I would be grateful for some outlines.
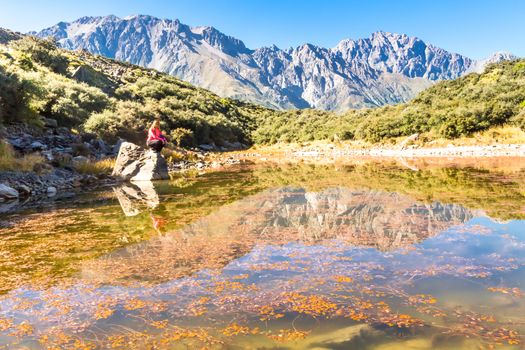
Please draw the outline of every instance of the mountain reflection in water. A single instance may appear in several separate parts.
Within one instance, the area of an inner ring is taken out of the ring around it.
[[[523,219],[525,174],[520,167],[499,171],[454,167],[413,171],[390,165],[359,164],[346,167],[283,166],[211,174],[174,183],[137,183],[115,188],[106,203],[66,210],[68,227],[79,227],[78,231],[68,231],[88,245],[95,236],[104,252],[70,263],[71,275],[60,275],[59,264],[53,265],[57,280],[54,285],[36,284],[37,275],[14,269],[21,280],[0,301],[0,343],[10,348],[46,348],[197,349],[474,349],[495,347],[520,349],[525,331],[525,226]],[[47,227],[35,228],[31,220],[51,215],[58,220],[62,219],[59,209],[51,213],[29,214],[22,226],[35,234],[33,251],[46,252],[39,240],[62,230],[53,222],[53,233],[42,234]],[[4,252],[15,241],[23,252],[25,236],[14,226],[3,234]],[[140,241],[109,245],[106,236],[128,234],[132,232],[150,232]],[[65,244],[63,253],[72,251],[73,238]],[[53,276],[35,264],[41,275]]]
[[[251,196],[222,207],[211,214],[181,229],[138,245],[134,245],[85,264],[84,276],[90,276],[98,282],[130,281],[135,279],[158,282],[180,277],[207,268],[219,268],[250,251],[257,245],[280,245],[292,242],[311,244],[335,239],[351,246],[372,247],[385,251],[408,246],[435,235],[452,226],[466,222],[473,217],[473,212],[458,205],[435,202],[430,204],[417,203],[408,196],[388,192],[350,190],[346,188],[332,188],[319,192],[308,192],[303,189],[282,188],[267,191]],[[124,211],[129,211],[129,203],[125,202]],[[135,211],[142,203],[138,200]],[[139,183],[134,186],[145,186]]]

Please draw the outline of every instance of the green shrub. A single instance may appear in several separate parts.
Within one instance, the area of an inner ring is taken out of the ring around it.
[[[30,82],[22,80],[14,73],[8,72],[0,65],[0,122],[9,121],[7,122],[23,121],[36,116],[34,112],[30,109],[29,104],[31,93],[34,89]]]
[[[525,108],[524,108],[515,116],[511,119],[512,124],[520,128],[525,131]]]
[[[184,128],[174,128],[170,133],[170,138],[173,143],[178,146],[183,147],[191,147],[195,145],[194,135],[192,130]]]
[[[30,36],[25,36],[25,37],[10,44],[16,49],[22,52],[32,60],[47,67],[56,73],[65,74],[67,70],[69,61],[65,55],[58,49],[54,39],[47,39],[43,40]],[[27,62],[24,65],[28,63],[26,59],[23,59]]]
[[[99,113],[109,106],[109,100],[108,96],[98,89],[87,85],[66,80],[56,76],[48,75],[39,83],[46,88],[39,97],[41,106],[38,111],[44,116],[56,119],[63,125],[74,126],[81,124],[87,120],[92,113]]]

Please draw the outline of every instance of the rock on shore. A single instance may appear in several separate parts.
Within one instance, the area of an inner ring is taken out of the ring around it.
[[[146,150],[130,142],[123,142],[121,145],[112,175],[125,180],[138,181],[164,180],[169,179],[168,168],[167,162],[161,154],[150,150]]]
[[[19,194],[17,190],[11,187],[4,184],[0,184],[0,201],[1,201],[19,198]]]

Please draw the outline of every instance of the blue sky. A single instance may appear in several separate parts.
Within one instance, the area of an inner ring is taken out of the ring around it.
[[[173,0],[86,0],[82,1],[72,0],[0,0],[0,26],[23,32],[45,28],[62,21],[71,21],[86,15],[103,15],[112,14],[123,17],[134,14],[148,14],[164,18],[177,18],[188,25],[211,25],[228,34],[243,40],[248,47],[253,48],[275,44],[282,48],[299,45],[307,42],[327,47],[333,47],[343,38],[362,38],[377,30],[404,33],[418,37],[437,46],[475,58],[483,58],[496,51],[508,51],[525,58],[525,0],[426,0],[376,0],[347,1],[341,0]]]

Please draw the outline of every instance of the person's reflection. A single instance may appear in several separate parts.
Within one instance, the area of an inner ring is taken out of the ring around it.
[[[150,181],[138,181],[136,182],[128,183],[114,188],[114,191],[123,211],[126,216],[135,216],[146,211],[152,222],[153,229],[160,235],[164,235],[164,229],[167,222],[165,218],[165,210],[164,206],[160,204],[160,199],[154,183]]]
[[[162,231],[166,225],[166,221],[163,217],[154,215],[151,211],[150,213],[150,217],[152,221],[152,224],[154,229],[159,235],[163,235],[164,234]]]

